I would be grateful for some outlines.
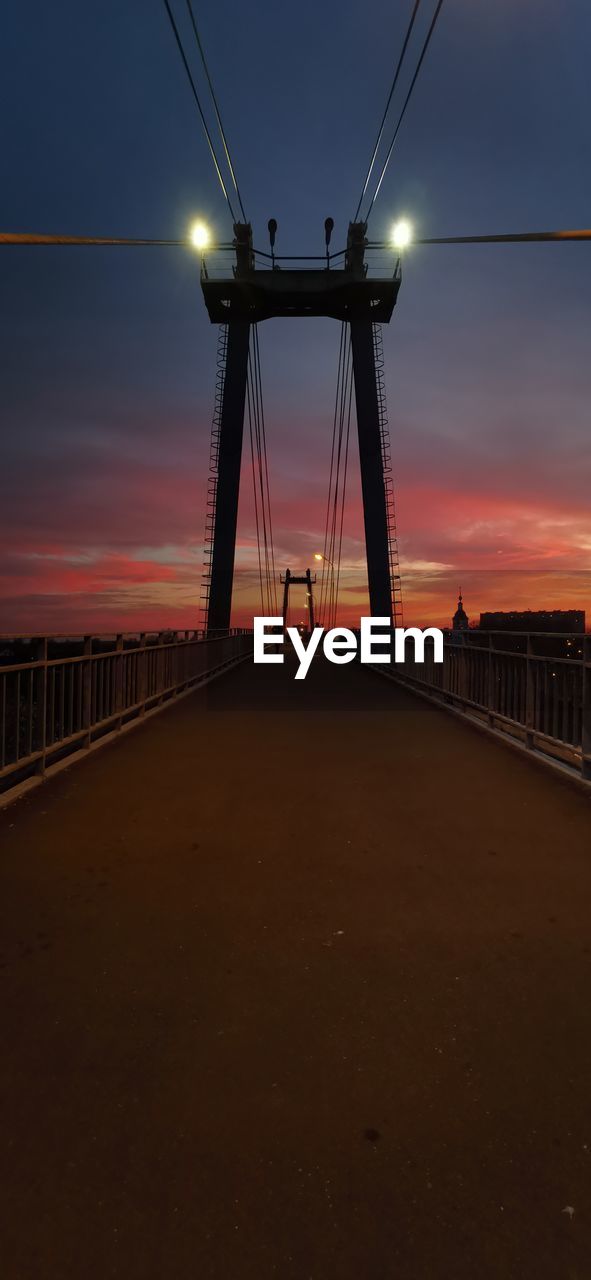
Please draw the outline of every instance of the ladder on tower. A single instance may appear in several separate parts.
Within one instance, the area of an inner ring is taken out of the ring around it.
[[[219,453],[219,448],[222,408],[226,368],[226,362],[228,339],[228,328],[226,324],[220,324],[218,334],[216,380],[210,444],[210,451],[206,508],[206,519],[204,539],[204,558],[202,575],[201,598],[202,628],[207,630],[208,620],[217,497]]]
[[[385,383],[382,325],[378,323],[373,323],[373,334],[379,419],[386,503],[389,562],[392,592],[392,615],[395,628],[403,626],[403,607],[396,520],[394,487],[392,471],[391,450]]]

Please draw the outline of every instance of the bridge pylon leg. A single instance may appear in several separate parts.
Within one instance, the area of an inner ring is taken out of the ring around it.
[[[315,628],[315,620],[314,601],[312,587],[312,579],[310,569],[306,569],[307,601],[308,623],[310,632],[311,635]]]
[[[250,327],[248,322],[230,320],[228,324],[228,340],[221,412],[213,546],[207,620],[207,631],[211,632],[229,628],[230,623],[242,449],[248,366]]]
[[[371,616],[389,617],[393,627],[392,592],[390,568],[388,522],[381,432],[372,320],[364,317],[350,322],[363,504],[370,605]]]
[[[289,567],[286,571],[284,582],[284,588],[282,610],[283,622],[284,630],[287,624],[287,616],[289,600],[289,593],[291,574]]]

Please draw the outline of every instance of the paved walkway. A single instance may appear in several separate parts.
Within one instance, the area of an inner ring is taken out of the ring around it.
[[[591,802],[572,785],[365,670],[316,665],[303,685],[276,668],[244,666],[0,813],[0,990],[2,1001],[0,1196],[2,1280],[512,1280],[587,1280],[591,1274]]]

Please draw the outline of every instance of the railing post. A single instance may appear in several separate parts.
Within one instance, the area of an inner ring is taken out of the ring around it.
[[[86,747],[90,747],[91,741],[92,715],[92,636],[88,635],[84,637],[84,654],[85,660],[84,665],[83,688],[83,727],[86,731],[85,742]]]
[[[535,689],[533,653],[532,638],[528,633],[526,647],[526,691],[525,724],[526,729],[525,738],[525,744],[528,749],[533,749],[535,744],[534,738],[535,718]]]
[[[468,696],[467,687],[467,667],[466,644],[466,637],[464,631],[461,634],[461,643],[459,656],[460,662],[458,689],[460,697],[460,704],[463,711],[466,711],[466,701]]]
[[[140,715],[144,715],[146,708],[147,686],[147,669],[148,655],[146,647],[146,633],[141,633],[139,639],[140,650],[138,655],[139,661],[138,684],[138,688],[137,692],[140,705]]]
[[[494,681],[493,660],[492,634],[489,631],[488,641],[487,687],[488,722],[490,726],[494,726],[494,691],[493,687]]]
[[[174,634],[174,648],[172,651],[172,669],[174,673],[174,691],[175,697],[186,686],[187,678],[187,648],[185,643],[187,635],[186,630],[183,634],[183,641],[181,641],[181,632],[177,630]]]
[[[582,728],[581,751],[581,770],[583,778],[591,780],[591,637],[586,634],[583,638],[582,704]]]
[[[157,644],[159,651],[157,654],[157,683],[159,695],[157,705],[161,705],[163,701],[164,675],[166,660],[166,655],[162,648],[165,642],[165,638],[164,634],[161,630],[158,634]]]
[[[115,704],[113,709],[116,714],[118,713],[117,728],[120,729],[122,725],[122,713],[124,705],[123,688],[124,655],[123,648],[123,634],[116,635],[115,681]]]
[[[36,701],[40,719],[40,730],[38,748],[41,753],[36,765],[36,772],[44,776],[46,768],[47,721],[47,672],[48,644],[46,636],[37,641],[37,661],[42,662],[43,666],[37,670],[41,678],[41,687],[37,689],[37,697]],[[34,713],[31,705],[30,714]]]

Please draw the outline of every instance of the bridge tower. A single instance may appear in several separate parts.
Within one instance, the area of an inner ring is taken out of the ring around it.
[[[323,268],[282,269],[273,255],[271,268],[261,268],[255,265],[251,226],[247,223],[234,224],[236,261],[232,274],[222,278],[209,276],[204,263],[201,275],[202,290],[211,322],[227,327],[227,346],[217,425],[216,471],[210,496],[211,558],[207,588],[207,631],[229,628],[230,619],[241,462],[251,326],[269,318],[326,316],[348,323],[350,329],[358,434],[370,605],[372,615],[389,617],[394,626],[400,582],[392,556],[395,536],[388,500],[388,479],[385,472],[383,391],[375,326],[390,321],[401,284],[398,266],[391,277],[369,277],[365,259],[366,223],[350,223],[343,266],[333,267],[328,250]],[[327,220],[327,245],[331,220]]]
[[[279,578],[284,587],[282,612],[284,631],[287,623],[290,587],[294,585],[306,585],[306,610],[308,621],[308,629],[311,634],[314,630],[315,624],[314,601],[312,587],[316,580],[316,575],[312,578],[310,568],[306,570],[305,576],[298,576],[292,575],[289,567],[284,575]]]

